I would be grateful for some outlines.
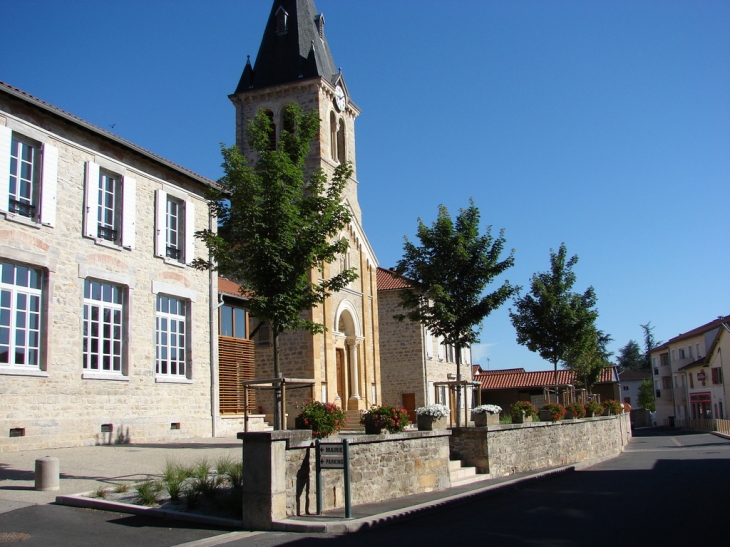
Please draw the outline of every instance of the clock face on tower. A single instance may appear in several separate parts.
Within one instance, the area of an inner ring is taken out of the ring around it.
[[[343,90],[340,85],[337,85],[335,89],[335,105],[339,111],[344,111],[346,102],[345,99],[345,95]]]

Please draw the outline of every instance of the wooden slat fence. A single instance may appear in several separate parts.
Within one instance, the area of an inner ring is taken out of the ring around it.
[[[253,380],[255,375],[254,344],[252,340],[219,336],[219,409],[221,414],[244,414],[244,400],[242,382],[248,380]],[[249,391],[248,413],[257,413],[256,396],[254,389]]]
[[[702,431],[714,431],[730,435],[730,420],[718,419],[706,419],[684,420],[677,419],[675,422],[676,427],[693,430]]]

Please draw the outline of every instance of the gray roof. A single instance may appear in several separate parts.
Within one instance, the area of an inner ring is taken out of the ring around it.
[[[254,66],[248,60],[236,90],[236,94],[307,79],[321,77],[334,84],[338,75],[324,32],[320,38],[318,20],[324,26],[324,17],[317,14],[313,0],[274,0]],[[287,28],[285,33],[277,33],[277,13],[281,7],[287,14]]]

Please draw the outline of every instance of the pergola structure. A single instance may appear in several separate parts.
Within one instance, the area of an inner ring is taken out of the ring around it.
[[[248,407],[248,398],[250,389],[256,390],[271,391],[281,390],[280,409],[282,420],[282,429],[286,430],[286,393],[287,389],[300,389],[309,387],[311,391],[311,398],[314,399],[314,393],[315,379],[307,379],[287,378],[281,377],[279,378],[264,379],[243,381],[244,409],[244,432],[248,432],[248,422],[249,418]]]
[[[481,405],[481,394],[480,383],[467,380],[463,380],[459,381],[433,382],[435,400],[438,400],[438,388],[442,386],[447,386],[451,394],[455,394],[457,390],[464,389],[465,395],[468,388],[472,389],[472,394],[476,389],[476,394],[477,406]],[[468,413],[469,409],[468,400],[465,396],[464,401],[464,426],[468,425],[469,419]],[[452,426],[455,420],[453,420],[455,415],[453,411],[449,418],[449,425]],[[449,399],[455,400],[454,396]],[[460,411],[457,408],[455,412]]]

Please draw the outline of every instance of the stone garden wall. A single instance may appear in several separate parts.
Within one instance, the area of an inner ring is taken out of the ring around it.
[[[271,522],[293,515],[316,514],[316,451],[309,431],[296,430],[264,432],[239,433],[238,437],[244,441],[244,504],[243,519],[246,526],[256,529],[271,528]],[[442,489],[450,487],[449,468],[449,431],[443,430],[379,435],[348,436],[350,447],[352,505],[357,505]],[[342,470],[323,470],[323,510],[344,507],[344,474]],[[333,443],[336,438],[327,439]]]
[[[488,428],[465,428],[453,430],[451,440],[451,459],[462,461],[463,465],[476,467],[478,473],[490,473],[494,478],[522,472],[575,463],[619,454],[631,438],[630,420],[628,413],[616,416],[599,417],[579,420],[566,420],[555,423],[543,422],[494,426]]]

